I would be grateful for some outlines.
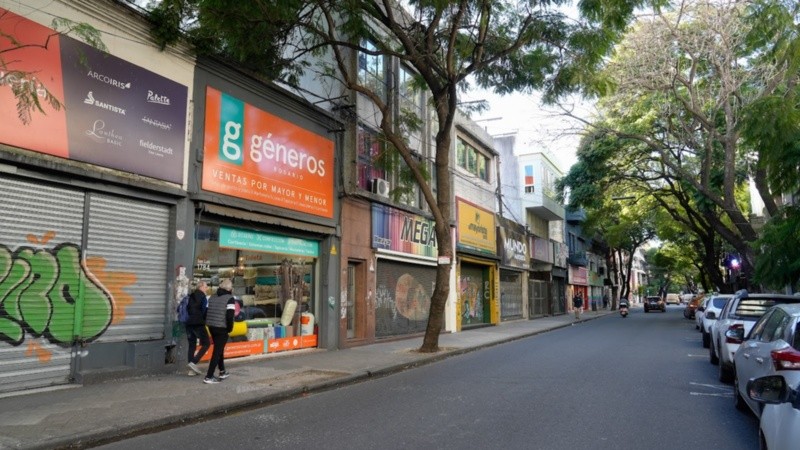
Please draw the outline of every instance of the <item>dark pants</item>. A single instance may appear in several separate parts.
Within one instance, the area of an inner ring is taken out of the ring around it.
[[[215,370],[219,367],[220,372],[225,371],[224,362],[224,349],[228,339],[228,333],[225,328],[209,327],[209,329],[213,343],[213,349],[211,358],[207,373],[206,378],[210,378],[214,376]]]
[[[188,342],[188,362],[193,363],[198,363],[208,350],[210,346],[210,342],[208,334],[204,325],[185,325]],[[199,351],[196,352],[196,348],[197,340],[201,341]]]

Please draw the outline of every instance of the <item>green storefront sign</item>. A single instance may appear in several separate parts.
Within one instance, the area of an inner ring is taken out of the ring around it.
[[[219,246],[223,247],[272,253],[285,254],[317,258],[319,255],[319,243],[315,241],[293,238],[254,231],[220,226]]]

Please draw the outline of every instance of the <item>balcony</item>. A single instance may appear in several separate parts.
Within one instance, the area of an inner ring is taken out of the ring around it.
[[[586,221],[586,214],[585,210],[581,209],[576,211],[566,211],[566,221],[571,224],[578,224]]]
[[[588,264],[588,258],[586,252],[570,252],[568,258],[568,264],[575,266],[586,267]]]
[[[524,208],[529,212],[536,216],[548,221],[554,221],[563,220],[565,216],[565,207],[555,200],[554,196],[547,195],[540,190],[533,192],[523,194],[522,201]]]

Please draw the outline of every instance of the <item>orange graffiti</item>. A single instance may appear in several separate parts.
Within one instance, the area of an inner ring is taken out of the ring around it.
[[[56,237],[56,233],[53,231],[46,231],[41,239],[33,234],[28,234],[26,237],[27,241],[33,244],[38,244],[45,245],[51,240]]]
[[[137,279],[136,274],[131,272],[114,272],[105,270],[107,262],[103,257],[87,257],[85,266],[88,275],[105,288],[111,295],[114,312],[112,322],[112,324],[121,324],[125,317],[125,309],[135,301],[132,296],[123,289],[135,283]]]
[[[27,357],[31,357],[35,354],[38,359],[40,363],[46,363],[50,361],[52,354],[52,352],[44,348],[36,342],[30,342],[27,348],[26,355]]]

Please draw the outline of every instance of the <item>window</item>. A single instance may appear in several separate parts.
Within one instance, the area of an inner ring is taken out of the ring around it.
[[[535,193],[535,182],[533,166],[531,165],[525,165],[524,168],[524,193]]]
[[[375,55],[365,52],[361,52],[358,57],[358,71],[359,83],[370,89],[380,97],[386,100],[386,67],[383,55]],[[362,41],[362,47],[371,52],[376,52],[378,49],[374,42],[366,39]]]
[[[381,154],[383,147],[380,141],[377,133],[359,124],[358,130],[357,143],[357,166],[358,178],[357,183],[359,187],[366,190],[370,190],[373,178],[386,178],[385,170],[375,167],[374,164],[375,159]]]
[[[404,113],[412,113],[421,119],[422,113],[421,91],[413,84],[413,72],[406,68],[401,66],[398,76],[398,93],[401,107]]]
[[[466,170],[470,173],[483,180],[488,182],[490,177],[489,157],[485,155],[459,137],[456,144],[456,162],[458,166]]]

